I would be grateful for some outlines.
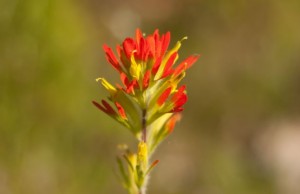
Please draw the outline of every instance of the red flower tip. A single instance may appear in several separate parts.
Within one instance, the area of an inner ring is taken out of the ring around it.
[[[187,101],[187,95],[184,93],[182,93],[178,100],[175,102],[175,107],[180,107],[184,105]]]
[[[140,41],[142,37],[143,37],[142,32],[138,27],[136,30],[136,40],[138,47],[140,45]]]
[[[150,168],[152,168],[156,166],[159,162],[159,160],[155,160],[151,165]]]
[[[125,73],[122,72],[120,75],[120,78],[123,84],[123,85],[127,87],[129,85],[129,81],[128,78]]]
[[[127,118],[124,108],[117,102],[115,102],[115,104],[118,110],[119,114],[123,119],[127,119]]]
[[[152,75],[155,76],[160,66],[162,61],[162,57],[161,56],[157,58],[152,68]]]
[[[177,51],[176,53],[175,51],[170,57],[167,62],[164,68],[163,74],[162,74],[161,78],[165,78],[166,77],[172,73],[173,73],[173,70],[171,68],[175,61],[178,55]]]
[[[184,85],[182,86],[178,89],[178,90],[173,96],[171,100],[174,104],[174,107],[171,112],[181,112],[183,110],[182,106],[186,103],[187,99],[188,99],[186,93],[185,95],[185,90],[186,86]]]
[[[132,52],[136,49],[136,45],[135,41],[131,38],[126,38],[123,43],[123,47],[125,54],[128,59],[130,59]]]
[[[189,68],[197,61],[200,56],[201,55],[193,55],[191,56],[190,56],[187,58],[176,67],[174,71],[174,77],[178,76],[180,74],[184,71]]]
[[[178,112],[176,113],[181,112],[184,110],[182,107],[181,107],[177,107],[173,108],[170,112],[171,114],[171,112],[175,113]]]
[[[186,87],[187,86],[183,85],[182,86],[178,88],[177,92],[173,95],[172,100],[174,102],[178,101],[178,100],[184,93]]]
[[[143,81],[143,89],[145,89],[149,86],[150,76],[151,73],[150,70],[147,70],[144,76]]]
[[[145,174],[146,176],[159,162],[159,160],[156,160],[153,162],[152,163],[148,169]]]
[[[107,61],[119,72],[122,72],[122,69],[119,62],[118,61],[111,48],[106,45],[103,45],[103,49],[105,52]]]
[[[159,106],[163,105],[168,97],[169,97],[170,93],[171,93],[172,87],[167,88],[164,92],[163,92],[159,98],[158,97],[157,103]]]
[[[138,88],[138,84],[137,80],[134,80],[130,82],[128,78],[125,73],[122,72],[120,75],[120,78],[122,82],[126,88],[122,90],[129,94],[134,92],[134,89]]]
[[[129,93],[134,93],[134,89],[138,88],[139,85],[138,84],[137,80],[134,80],[130,82],[127,87],[126,92],[126,93],[131,94]]]
[[[172,115],[168,121],[167,121],[166,125],[166,129],[168,133],[169,134],[173,132],[176,122],[180,120],[181,118],[181,114],[177,113],[173,115]]]
[[[147,44],[148,42],[149,57],[154,58],[152,57],[156,57],[155,54],[155,41],[153,36],[148,36],[146,39]]]

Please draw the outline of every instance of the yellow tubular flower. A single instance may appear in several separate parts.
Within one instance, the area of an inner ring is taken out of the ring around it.
[[[110,84],[105,78],[97,78],[96,81],[98,82],[100,79],[101,83],[105,89],[109,92],[111,96],[114,96],[115,95],[117,91],[115,87]]]

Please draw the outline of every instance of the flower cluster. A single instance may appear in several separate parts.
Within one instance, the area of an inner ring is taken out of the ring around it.
[[[180,117],[178,113],[183,110],[183,106],[187,100],[186,89],[185,85],[179,86],[179,82],[184,78],[186,70],[192,66],[198,59],[200,55],[194,55],[190,56],[175,66],[178,56],[178,51],[181,47],[181,43],[186,37],[176,43],[172,49],[168,50],[170,42],[170,32],[160,35],[158,29],[148,36],[144,36],[141,31],[137,28],[135,38],[126,38],[121,45],[116,46],[117,55],[115,55],[112,49],[106,45],[103,46],[107,60],[120,75],[121,84],[112,85],[104,78],[98,78],[102,85],[109,93],[108,100],[103,100],[99,103],[93,100],[94,105],[102,111],[129,129],[137,138],[140,142],[138,148],[137,154],[133,154],[127,149],[124,157],[129,167],[129,175],[125,173],[123,167],[120,167],[126,188],[133,194],[133,183],[136,190],[140,190],[145,182],[147,174],[157,164],[157,160],[148,166],[148,161],[157,146],[166,136],[172,132],[176,122]]]

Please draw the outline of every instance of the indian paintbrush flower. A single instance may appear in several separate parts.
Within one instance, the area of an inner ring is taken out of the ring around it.
[[[200,55],[192,55],[175,66],[179,56],[178,52],[181,46],[181,42],[187,38],[185,37],[176,43],[174,47],[168,50],[170,42],[170,32],[160,35],[158,29],[148,36],[144,36],[141,31],[137,28],[135,38],[126,38],[121,45],[116,45],[117,56],[111,48],[105,45],[103,47],[107,60],[120,75],[121,84],[112,85],[104,78],[95,79],[107,90],[109,95],[107,100],[103,100],[99,103],[93,100],[93,104],[102,111],[123,125],[131,131],[139,141],[137,153],[135,154],[127,149],[123,156],[128,168],[126,171],[123,163],[119,157],[118,162],[121,174],[123,184],[130,194],[144,194],[149,173],[158,162],[158,159],[149,164],[151,156],[160,142],[164,140],[173,130],[176,123],[180,118],[180,113],[183,109],[183,105],[187,102],[186,85],[179,86],[180,81],[184,78],[186,70],[192,66],[198,59]]]

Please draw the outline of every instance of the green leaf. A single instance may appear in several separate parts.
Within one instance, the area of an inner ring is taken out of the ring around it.
[[[128,176],[123,165],[121,158],[117,157],[117,161],[119,169],[121,173],[122,177],[124,181],[124,183],[128,188],[130,185],[130,184]]]
[[[146,170],[145,176],[149,174],[154,167],[159,163],[159,160],[155,160],[150,166],[147,171]]]

